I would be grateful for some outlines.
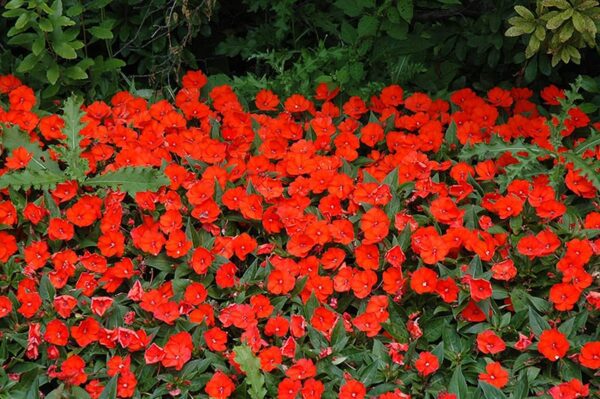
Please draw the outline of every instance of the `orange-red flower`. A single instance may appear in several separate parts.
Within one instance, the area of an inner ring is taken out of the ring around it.
[[[502,388],[508,384],[509,378],[509,373],[503,368],[499,362],[494,362],[486,365],[486,373],[479,373],[479,380],[485,382],[498,388]]]
[[[570,348],[570,344],[565,335],[558,330],[554,328],[542,332],[539,337],[538,350],[541,354],[549,360],[554,362],[565,356]]]
[[[439,368],[439,360],[436,356],[429,352],[421,352],[415,363],[415,367],[419,373],[419,374],[423,376],[427,376],[436,372]]]

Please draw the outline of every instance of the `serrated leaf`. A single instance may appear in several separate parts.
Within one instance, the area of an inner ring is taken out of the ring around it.
[[[65,176],[61,174],[57,174],[46,170],[31,170],[27,169],[19,172],[10,172],[0,176],[0,188],[12,187],[17,190],[33,188],[40,189],[53,189],[57,184],[65,181]]]
[[[514,153],[525,152],[537,156],[542,155],[546,152],[541,148],[534,145],[525,143],[522,139],[516,140],[514,142],[508,143],[504,141],[498,136],[493,136],[489,143],[480,143],[470,146],[464,146],[459,155],[459,159],[464,160],[476,157],[480,159],[490,159],[501,155],[506,152]]]
[[[161,187],[169,184],[170,182],[163,172],[150,167],[125,167],[85,180],[84,184],[89,186],[113,188],[114,189],[119,189],[132,195],[138,192],[151,191],[158,191]]]
[[[588,150],[592,150],[593,151],[598,146],[600,146],[600,134],[596,132],[595,132],[582,143],[578,145],[575,149],[575,153],[580,155],[584,153],[584,152]]]
[[[597,190],[600,190],[600,162],[593,160],[589,162],[583,159],[578,155],[574,154],[570,152],[566,152],[560,155],[564,156],[567,161],[573,163],[575,170],[588,179]]]
[[[254,355],[249,347],[245,345],[235,346],[233,350],[235,354],[235,361],[239,364],[241,369],[246,373],[246,382],[249,386],[248,393],[252,399],[261,399],[265,398],[267,391],[265,387],[265,379],[260,367],[260,360]]]

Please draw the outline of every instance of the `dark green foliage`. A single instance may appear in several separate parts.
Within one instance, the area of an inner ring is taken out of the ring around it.
[[[10,0],[3,5],[0,32],[4,38],[0,46],[0,73],[15,73],[30,85],[42,91],[42,98],[65,97],[74,91],[85,94],[88,99],[103,99],[121,89],[135,90],[135,86],[153,89],[142,94],[149,96],[158,89],[158,95],[171,96],[185,70],[200,68],[208,73],[236,76],[230,83],[245,96],[267,87],[283,94],[312,92],[314,82],[332,82],[344,88],[347,93],[369,95],[388,83],[398,83],[412,90],[436,92],[467,86],[486,89],[506,81],[519,85],[563,83],[580,74],[597,75],[600,65],[594,29],[584,29],[587,39],[564,51],[577,51],[577,56],[557,56],[551,37],[560,35],[559,29],[548,34],[547,44],[541,44],[533,51],[528,27],[516,22],[525,7],[534,10],[547,0],[353,0],[322,1],[318,0],[233,0],[94,0],[83,3],[75,0]],[[597,15],[600,8],[591,0],[586,2],[586,15]],[[562,63],[581,60],[580,65]]]

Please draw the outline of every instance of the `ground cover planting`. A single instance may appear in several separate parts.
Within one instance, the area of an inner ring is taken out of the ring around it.
[[[600,139],[597,109],[583,94],[591,83],[583,78],[562,89],[551,85],[538,92],[520,86],[479,91],[464,87],[439,98],[389,85],[370,99],[347,95],[332,85],[318,84],[312,98],[297,94],[284,98],[265,88],[253,98],[240,98],[230,86],[213,84],[201,71],[187,71],[173,100],[147,99],[125,90],[103,101],[85,102],[74,96],[55,102],[56,109],[40,109],[35,92],[13,75],[0,76],[0,398],[330,398],[499,399],[596,397],[600,386],[599,274],[600,270]]]

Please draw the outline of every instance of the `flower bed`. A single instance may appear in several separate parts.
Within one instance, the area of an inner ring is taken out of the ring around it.
[[[0,362],[0,397],[23,398],[115,398],[207,397],[216,398],[468,398],[587,397],[598,389],[600,361],[598,267],[600,263],[600,212],[598,208],[600,135],[578,102],[580,82],[567,92],[551,86],[541,91],[539,102],[529,88],[495,89],[479,95],[469,88],[453,92],[448,101],[417,93],[406,95],[399,86],[390,86],[366,102],[357,97],[343,99],[339,91],[320,84],[312,100],[296,94],[282,101],[268,89],[258,93],[249,113],[228,86],[208,87],[204,74],[188,71],[173,104],[165,100],[153,103],[127,92],[84,106],[75,97],[64,101],[58,115],[37,110],[34,92],[11,75],[0,77],[5,111],[0,111],[3,168],[0,180]]]

